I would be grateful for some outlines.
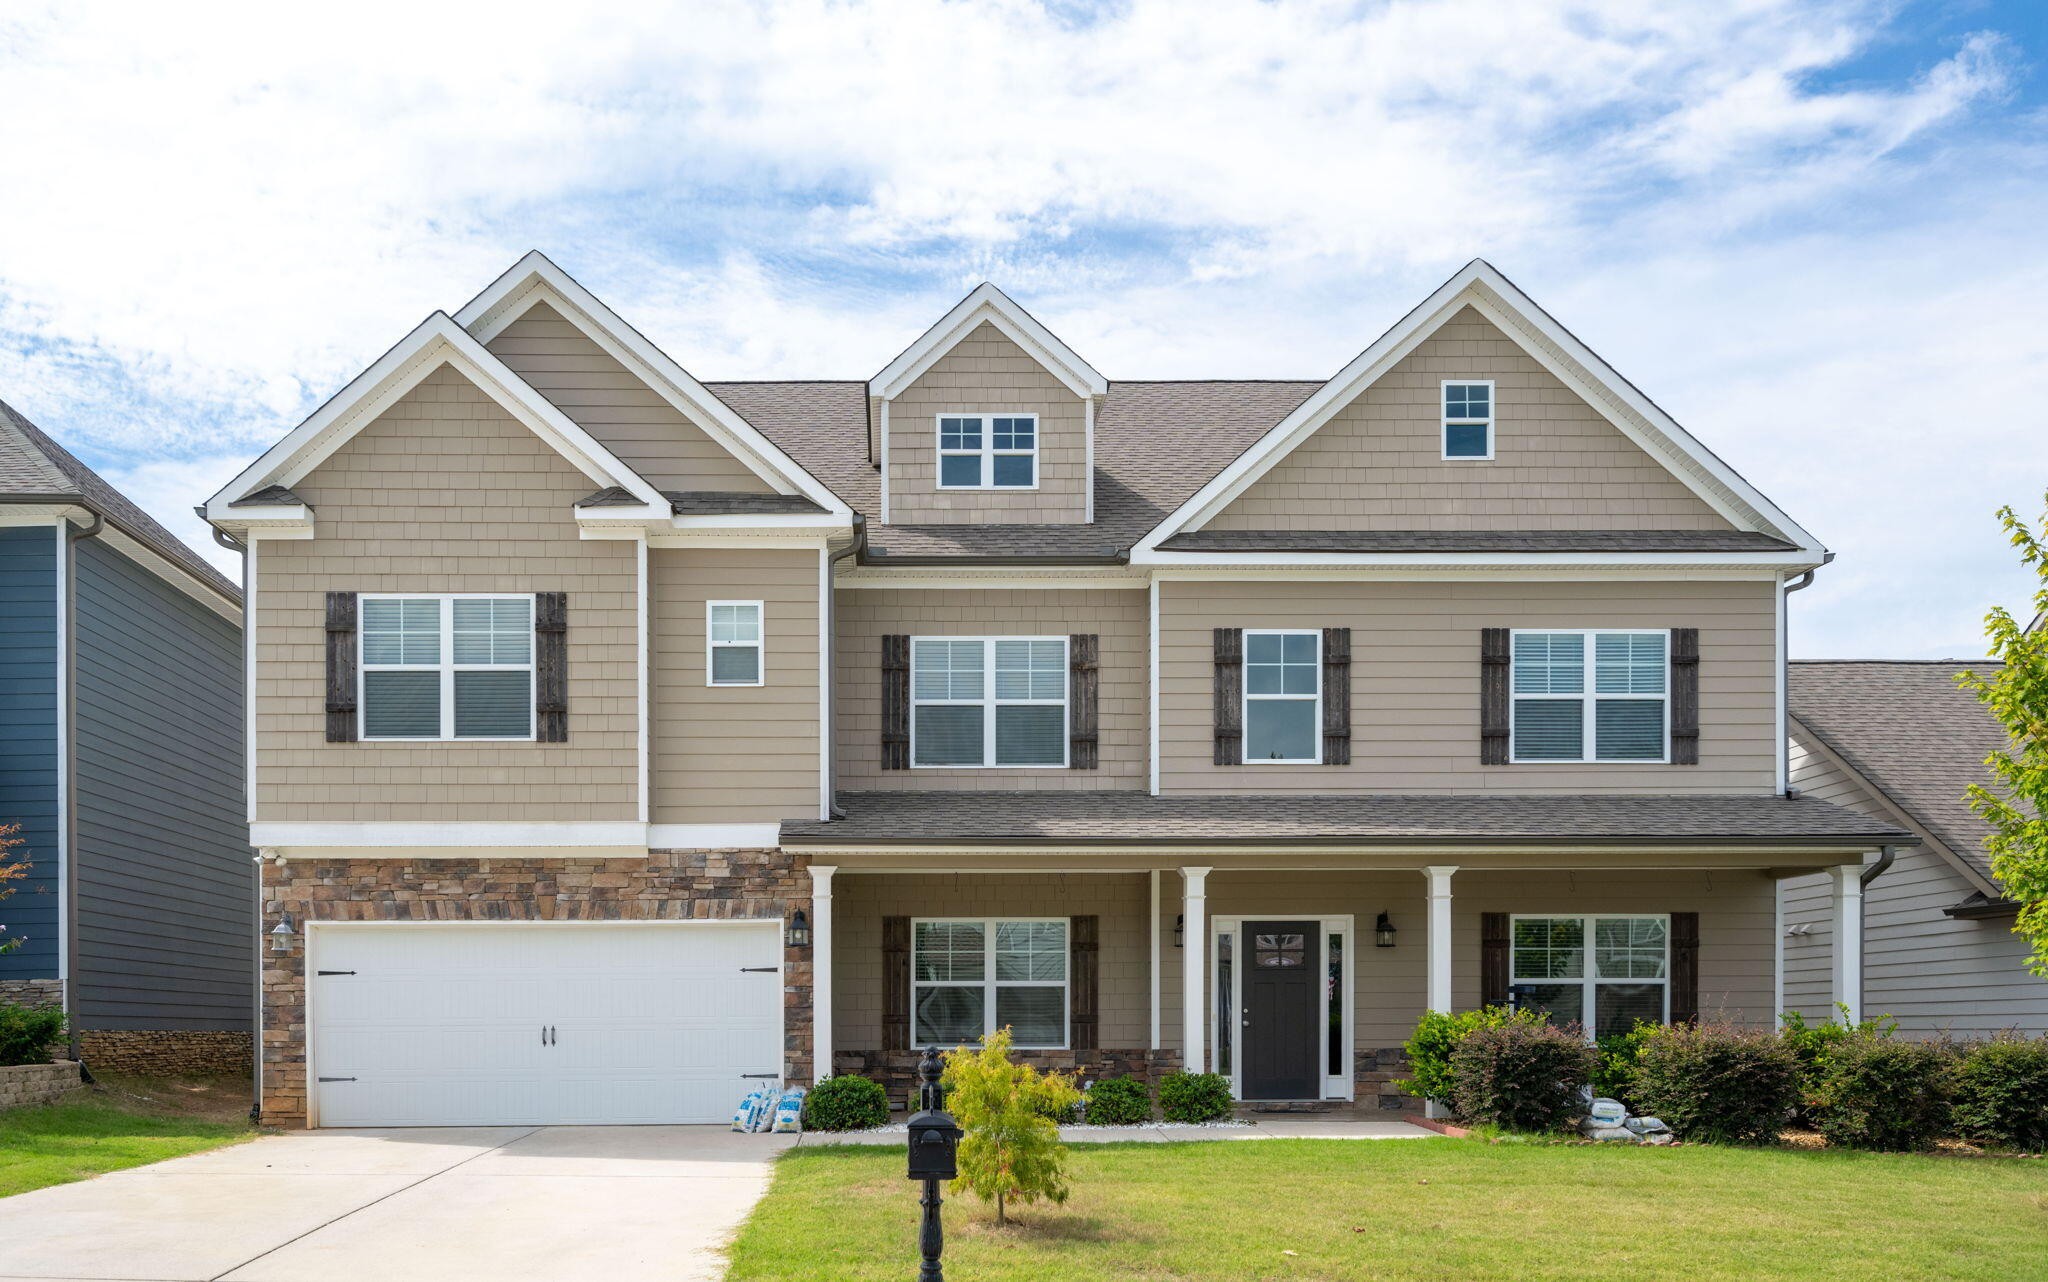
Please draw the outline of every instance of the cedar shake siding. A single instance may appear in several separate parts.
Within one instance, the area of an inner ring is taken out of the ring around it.
[[[889,520],[892,525],[979,523],[984,524],[1074,524],[1086,520],[1088,486],[1085,407],[1082,399],[994,326],[985,322],[968,334],[889,404],[888,478]],[[937,416],[949,413],[1036,413],[1039,420],[1038,486],[1032,490],[940,490],[937,485]]]
[[[820,555],[816,550],[656,548],[650,550],[653,819],[656,823],[768,822],[818,816],[820,807],[819,635]],[[706,602],[711,599],[763,602],[764,682],[758,686],[706,685]]]
[[[564,413],[658,489],[772,494],[771,486],[550,306],[539,302],[487,344],[490,350]]]
[[[1729,523],[1499,329],[1468,307],[1436,331],[1201,528],[1211,530],[1728,530]],[[1441,381],[1462,378],[1494,380],[1496,401],[1492,461],[1441,459]]]
[[[263,821],[389,821],[630,820],[636,816],[638,692],[635,548],[630,542],[580,540],[571,507],[596,486],[467,379],[444,365],[292,487],[316,510],[315,539],[261,541],[255,556],[258,748],[256,817]],[[325,596],[326,592],[530,592],[564,590],[568,596],[568,743],[329,743],[325,741]]]
[[[1382,582],[1168,581],[1160,584],[1160,787],[1164,793],[1583,793],[1770,792],[1774,786],[1774,589],[1769,582]],[[1610,764],[1481,765],[1481,631],[1486,628],[1699,628],[1700,751],[1697,766]],[[1215,628],[1326,629],[1351,628],[1350,765],[1214,765]]]
[[[1133,789],[1145,787],[1148,776],[1148,593],[1125,589],[841,589],[837,592],[836,681],[836,775],[841,790]],[[886,635],[935,636],[1065,636],[1090,633],[1099,636],[1098,703],[1098,765],[1096,769],[944,767],[882,770],[882,637]]]

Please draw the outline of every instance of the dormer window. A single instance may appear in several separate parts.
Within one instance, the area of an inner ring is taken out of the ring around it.
[[[1491,460],[1494,455],[1494,383],[1490,380],[1445,381],[1441,383],[1442,407],[1442,459],[1447,460]]]
[[[1035,489],[1037,482],[1038,419],[1035,414],[1001,415],[942,415],[938,417],[938,489]]]

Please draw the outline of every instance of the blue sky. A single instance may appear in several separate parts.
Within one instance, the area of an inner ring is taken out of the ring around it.
[[[276,8],[13,6],[0,33],[0,393],[204,548],[191,507],[434,308],[453,310],[528,248],[543,248],[701,377],[867,377],[978,279],[996,279],[1111,377],[1328,376],[1470,256],[1485,255],[1838,553],[1794,615],[1799,657],[1976,655],[1987,606],[2024,607],[2028,586],[1992,516],[2004,502],[2037,514],[2048,478],[2048,4],[1926,0],[1643,4],[1640,0],[1316,4],[713,3],[587,15],[505,2],[485,21],[416,2],[354,6],[345,24]]]

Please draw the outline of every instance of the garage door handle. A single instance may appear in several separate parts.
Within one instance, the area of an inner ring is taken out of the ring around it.
[[[768,1073],[752,1073],[742,1074],[743,1079],[778,1079],[782,1074],[770,1072]]]
[[[355,1082],[358,1078],[352,1077],[326,1076],[319,1076],[318,1081],[322,1083],[337,1082]]]
[[[779,973],[780,966],[759,966],[757,967],[740,967],[741,973]]]
[[[334,976],[343,975],[352,976],[358,973],[353,970],[319,970],[315,972],[317,976]]]

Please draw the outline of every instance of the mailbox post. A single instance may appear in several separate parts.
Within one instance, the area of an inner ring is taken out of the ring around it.
[[[908,1178],[922,1181],[920,1244],[922,1259],[917,1282],[944,1282],[941,1261],[943,1246],[939,1184],[957,1176],[957,1148],[961,1131],[950,1114],[944,1111],[938,1081],[941,1071],[937,1047],[927,1047],[919,1063],[920,1109],[908,1119]]]

